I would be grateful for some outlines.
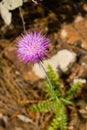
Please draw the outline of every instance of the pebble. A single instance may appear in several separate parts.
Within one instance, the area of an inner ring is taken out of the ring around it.
[[[26,123],[32,122],[33,121],[29,118],[23,115],[18,115],[17,117],[21,120]]]
[[[74,85],[75,84],[78,82],[82,82],[80,83],[84,84],[86,83],[86,79],[76,78],[73,80]]]

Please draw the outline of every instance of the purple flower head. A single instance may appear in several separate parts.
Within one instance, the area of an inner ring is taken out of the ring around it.
[[[35,63],[38,62],[46,56],[46,53],[49,47],[48,42],[49,44],[49,39],[45,37],[45,36],[40,33],[35,32],[33,33],[29,32],[31,33],[24,34],[26,35],[21,36],[17,42],[17,53],[19,58],[26,63],[31,62],[31,63]]]

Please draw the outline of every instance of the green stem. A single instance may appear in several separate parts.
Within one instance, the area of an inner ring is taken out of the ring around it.
[[[48,76],[44,66],[42,62],[40,60],[40,64],[44,71],[48,82],[51,88],[53,88],[53,87]]]
[[[23,15],[21,9],[22,11],[21,7],[19,7],[20,15],[22,21],[24,33],[25,33],[26,29],[25,27],[25,23]]]
[[[48,82],[51,88],[53,89],[52,83],[51,82],[48,76],[43,64],[41,60],[40,63],[40,64],[44,71]],[[56,99],[59,103],[59,100],[57,96],[56,95]]]

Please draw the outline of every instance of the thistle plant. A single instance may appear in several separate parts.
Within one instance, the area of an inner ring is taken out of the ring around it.
[[[26,63],[37,63],[41,64],[42,68],[43,68],[46,74],[47,80],[45,82],[45,89],[48,95],[48,99],[45,100],[42,104],[38,104],[34,106],[33,106],[29,109],[34,112],[52,111],[54,112],[55,116],[48,130],[57,130],[55,129],[60,128],[62,130],[66,130],[67,120],[67,115],[65,107],[65,105],[70,105],[72,104],[71,99],[81,85],[79,82],[72,86],[70,90],[63,95],[62,92],[61,84],[58,77],[57,76],[54,72],[50,65],[48,67],[48,73],[45,71],[44,66],[42,62],[43,58],[45,58],[46,57],[49,46],[49,40],[46,36],[36,32],[32,33],[33,32],[28,32],[17,39],[17,52],[18,58],[22,61]]]
[[[46,58],[46,54],[49,47],[49,39],[45,37],[45,36],[40,33],[34,32],[35,33],[29,32],[31,33],[26,33],[26,34],[21,36],[21,37],[18,38],[16,42],[17,42],[17,50],[18,58],[22,61],[26,63],[30,63],[28,62],[35,63],[40,62],[45,56]]]
[[[34,32],[28,32],[24,35],[23,35],[16,39],[18,40],[16,40],[17,46],[17,55],[20,60],[26,63],[31,63],[29,62],[33,63],[37,63],[37,62],[41,65],[45,72],[46,73],[46,72],[44,68],[44,64],[43,66],[42,59],[46,57],[47,57],[47,52],[49,48],[49,40],[46,36],[41,34],[41,31],[40,33]],[[46,74],[47,80],[50,86],[52,87],[52,85],[47,75],[48,74]]]
[[[45,89],[47,93],[49,96],[49,98],[45,100],[42,104],[38,104],[31,107],[30,110],[34,112],[41,112],[46,111],[50,112],[48,111],[53,111],[55,115],[51,123],[51,124],[47,130],[57,130],[57,128],[60,128],[60,130],[66,130],[67,122],[67,112],[65,106],[68,105],[73,105],[73,102],[71,100],[74,95],[78,90],[80,88],[81,84],[82,83],[78,82],[69,89],[71,90],[69,90],[64,94],[62,94],[62,89],[61,84],[58,77],[57,76],[53,70],[49,64],[48,69],[48,78],[50,79],[52,86],[51,88],[46,80],[45,83]]]

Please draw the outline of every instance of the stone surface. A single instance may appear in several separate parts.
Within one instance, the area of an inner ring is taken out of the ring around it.
[[[70,51],[66,49],[59,51],[57,57],[57,59],[55,59],[58,63],[58,65],[63,72],[66,72],[69,68],[76,60],[76,53]]]
[[[62,49],[64,50],[61,50],[55,55],[49,59],[48,60],[44,60],[43,63],[44,68],[47,72],[47,66],[50,64],[55,72],[57,72],[57,68],[59,67],[63,72],[66,72],[70,67],[76,60],[76,54],[75,53],[70,51],[66,49]],[[41,65],[37,64],[35,64],[33,68],[33,70],[35,73],[37,75],[42,78],[46,77],[45,76],[45,73]]]
[[[86,83],[86,79],[76,78],[73,80],[74,85],[75,84],[78,82],[82,82],[80,83],[84,84]]]

